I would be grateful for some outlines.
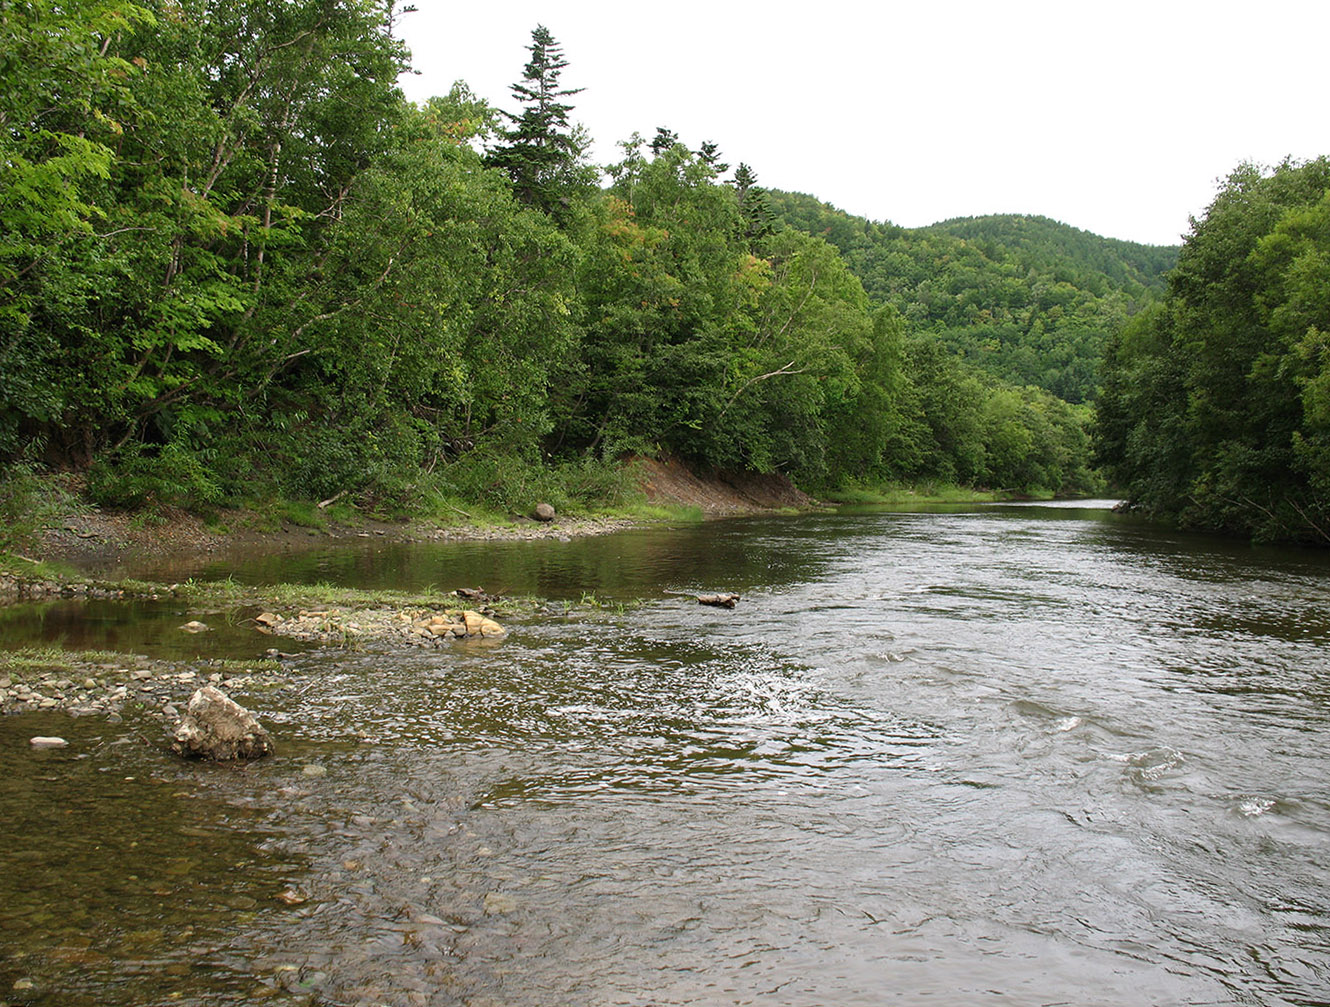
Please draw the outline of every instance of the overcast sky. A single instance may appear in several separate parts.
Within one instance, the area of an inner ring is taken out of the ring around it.
[[[508,86],[521,77],[533,27],[546,24],[569,62],[560,83],[586,89],[570,101],[595,141],[592,156],[600,165],[618,159],[617,141],[667,125],[691,148],[713,139],[729,163],[748,162],[766,187],[807,192],[857,215],[914,227],[953,217],[997,213],[1041,214],[1105,236],[1158,244],[1175,243],[1212,199],[1218,181],[1245,159],[1263,164],[1330,153],[1330,1],[1233,3],[1228,0],[1119,0],[1113,3],[1017,0],[852,4],[829,0],[818,3],[566,2],[413,0],[420,9],[398,22],[419,74],[402,79],[407,96],[417,101],[446,92],[458,78],[493,105],[515,110]]]

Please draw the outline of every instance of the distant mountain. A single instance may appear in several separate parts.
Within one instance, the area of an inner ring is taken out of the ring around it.
[[[855,217],[805,194],[771,191],[770,205],[784,225],[823,237],[837,248],[875,301],[896,305],[916,333],[932,333],[974,365],[1014,384],[1040,386],[1074,404],[1094,399],[1098,390],[1098,366],[1106,339],[1129,317],[1164,291],[1164,275],[1177,263],[1178,246],[1151,246],[1102,237],[1044,217],[1015,215],[957,218],[915,230]]]

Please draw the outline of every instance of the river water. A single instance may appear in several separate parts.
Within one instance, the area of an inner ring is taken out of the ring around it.
[[[0,720],[0,934],[0,1004],[512,1005],[1157,1005],[1330,1004],[1330,556],[1249,547],[1155,530],[1092,505],[964,508],[948,513],[851,512],[728,521],[570,542],[363,548],[156,573],[535,592],[553,601],[502,639],[427,652],[311,651],[292,660],[293,689],[253,700],[279,738],[279,755],[243,769],[171,761],[132,724],[32,713]],[[739,591],[735,611],[700,608],[689,591]],[[71,748],[33,753],[27,736],[63,733]],[[66,609],[50,620],[66,637],[78,620]],[[116,631],[131,650],[140,613]]]

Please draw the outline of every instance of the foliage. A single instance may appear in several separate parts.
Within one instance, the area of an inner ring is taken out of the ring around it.
[[[929,332],[980,369],[1015,385],[1037,385],[1072,403],[1093,401],[1098,389],[1098,363],[1105,341],[1133,314],[1163,291],[1163,274],[1176,261],[1176,250],[1102,238],[1042,217],[1000,216],[955,219],[915,230],[856,218],[802,194],[775,192],[769,195],[778,217],[789,226],[821,236],[836,246],[875,302],[894,305],[915,332]]]
[[[490,152],[486,164],[507,171],[518,199],[547,212],[562,211],[570,194],[591,181],[580,165],[586,142],[568,122],[572,107],[563,100],[579,93],[582,89],[560,88],[560,76],[568,64],[550,32],[541,24],[532,31],[531,57],[524,70],[522,81],[512,85],[513,96],[523,106],[520,114],[502,113],[512,126],[499,132],[499,142]]]
[[[111,508],[183,505],[202,512],[255,499],[338,500],[382,515],[469,505],[525,513],[540,498],[565,511],[634,503],[615,464],[630,453],[671,453],[702,467],[784,473],[816,488],[890,479],[926,479],[1073,492],[1088,486],[1082,412],[1029,385],[1087,398],[1086,348],[1146,298],[1155,261],[1145,252],[1062,231],[1003,232],[1001,222],[950,222],[925,235],[854,221],[814,202],[763,190],[747,163],[730,172],[715,142],[689,149],[670,128],[626,141],[607,190],[597,188],[560,74],[569,65],[549,31],[537,26],[512,113],[499,113],[462,85],[417,107],[396,89],[407,56],[392,29],[392,10],[376,0],[141,0],[137,2],[24,0],[0,11],[0,463],[63,467],[86,473],[89,498]],[[1317,222],[1296,223],[1266,253],[1270,268],[1287,258],[1300,298],[1315,297],[1318,272],[1302,249]],[[1300,388],[1321,415],[1330,413],[1322,342],[1299,335]],[[1304,431],[1295,451],[1309,470],[1326,471],[1325,425]],[[975,348],[1007,330],[1022,334],[990,353]],[[970,365],[1001,359],[1005,383]]]
[[[1104,394],[1099,405],[1096,444],[1099,458],[1144,509],[1187,526],[1273,539],[1330,540],[1330,414],[1327,410],[1330,364],[1325,334],[1330,328],[1330,160],[1323,158],[1303,164],[1286,162],[1267,174],[1247,164],[1232,173],[1201,221],[1194,221],[1162,306],[1141,316],[1109,345]]]

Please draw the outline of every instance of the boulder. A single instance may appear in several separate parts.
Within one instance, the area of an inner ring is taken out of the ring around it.
[[[207,686],[196,691],[190,698],[185,715],[177,725],[174,733],[172,747],[178,755],[221,761],[258,758],[273,752],[274,746],[268,733],[251,713],[213,686]]]
[[[506,631],[500,624],[472,610],[468,610],[463,613],[466,636],[497,637],[505,635]]]
[[[543,522],[552,522],[556,516],[556,512],[554,508],[547,503],[542,502],[536,505],[533,515],[536,520]]]

